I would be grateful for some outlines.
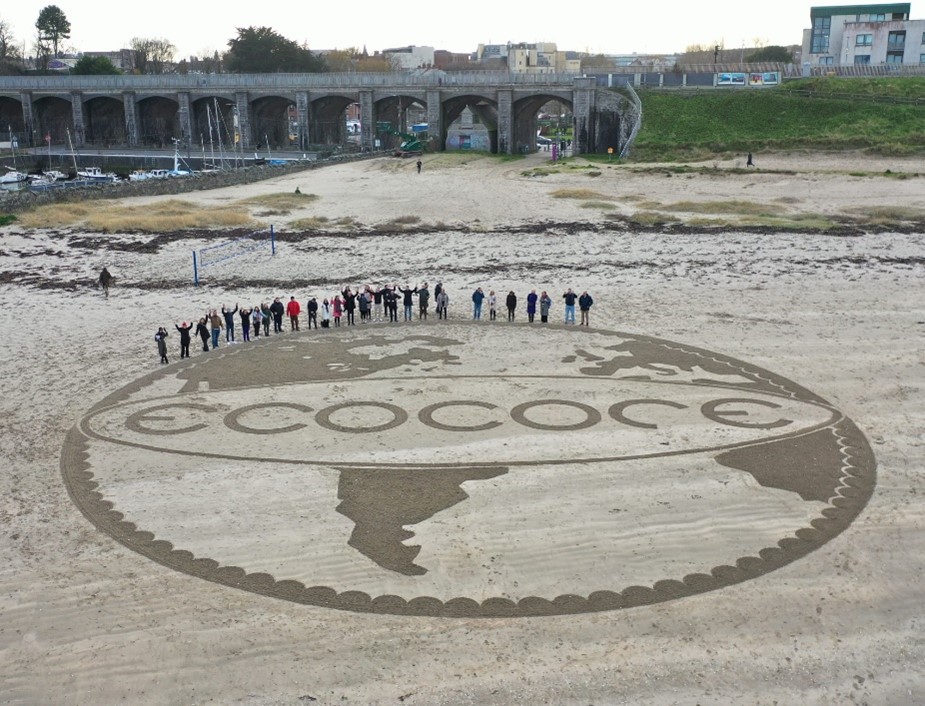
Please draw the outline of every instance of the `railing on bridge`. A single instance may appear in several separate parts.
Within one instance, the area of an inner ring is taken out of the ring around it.
[[[126,90],[173,90],[177,91],[242,90],[337,88],[373,89],[379,87],[432,87],[462,85],[469,86],[521,86],[525,87],[570,85],[582,74],[574,73],[527,74],[491,71],[487,72],[359,73],[256,74],[129,75],[109,76],[30,76],[0,77],[0,91],[103,91]]]

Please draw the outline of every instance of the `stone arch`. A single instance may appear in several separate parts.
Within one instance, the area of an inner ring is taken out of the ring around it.
[[[22,102],[18,100],[4,96],[0,96],[0,136],[0,140],[8,140],[10,131],[15,135],[20,135],[19,141],[22,143],[27,142],[23,134],[26,130],[26,126],[24,120],[24,114]]]
[[[537,116],[543,106],[554,101],[568,106],[570,113],[574,110],[573,101],[561,95],[549,93],[538,93],[523,98],[515,102],[513,106],[513,127],[514,145],[516,151],[537,151]],[[574,127],[573,123],[570,127]]]
[[[374,102],[374,121],[375,137],[380,140],[381,149],[397,149],[403,140],[397,135],[392,134],[389,130],[379,129],[387,122],[392,130],[410,135],[410,125],[417,121],[416,116],[426,116],[427,104],[424,99],[410,94],[396,94],[381,98]]]
[[[313,144],[342,144],[347,141],[346,124],[346,110],[348,106],[358,102],[355,96],[331,94],[310,101],[309,118],[309,141]]]
[[[124,107],[122,101],[109,96],[97,96],[83,102],[85,144],[95,144],[101,146],[109,146],[113,144],[122,144],[126,142],[125,118]]]
[[[218,146],[231,147],[234,142],[234,119],[235,105],[234,101],[228,98],[219,96],[206,96],[191,102],[191,117],[192,143],[207,148],[211,145]]]
[[[293,123],[296,119],[296,103],[290,98],[272,95],[254,99],[251,104],[251,120],[252,144],[260,146],[268,146],[279,149],[290,146],[290,137],[293,133]]]
[[[68,99],[55,96],[45,96],[34,101],[32,108],[36,132],[42,136],[38,139],[44,140],[44,135],[50,135],[52,143],[61,144],[68,144],[69,132],[71,136],[71,142],[75,142],[74,137],[74,126],[72,104]]]
[[[443,132],[438,138],[442,149],[485,149],[492,153],[498,153],[498,136],[499,118],[497,101],[490,97],[478,94],[462,94],[451,97],[444,101],[441,107]],[[467,127],[461,122],[467,109],[471,113],[474,122],[470,130],[470,138],[468,144],[464,140]],[[483,145],[478,141],[473,141],[472,137],[482,129],[475,126],[482,125],[486,134],[487,143]]]
[[[139,131],[139,138],[140,144],[148,146],[162,147],[171,145],[172,141],[181,137],[181,130],[179,118],[179,103],[175,100],[160,96],[151,96],[138,101],[138,111],[140,120]]]

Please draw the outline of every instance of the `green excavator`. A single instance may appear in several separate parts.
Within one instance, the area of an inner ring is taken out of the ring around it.
[[[397,149],[393,153],[394,156],[401,157],[408,157],[422,154],[424,150],[422,143],[418,140],[416,136],[412,134],[400,132],[393,129],[388,131],[391,134],[400,137],[402,141]]]

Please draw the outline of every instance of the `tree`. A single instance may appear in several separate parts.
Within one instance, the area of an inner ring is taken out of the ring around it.
[[[134,54],[134,66],[137,73],[146,74],[162,74],[172,62],[177,48],[167,40],[160,38],[145,38],[135,37],[129,42]]]
[[[115,75],[123,73],[112,62],[109,58],[102,56],[89,56],[85,55],[79,59],[71,70],[70,74],[81,75]]]
[[[775,46],[773,45],[760,48],[745,58],[747,63],[791,63],[795,60],[790,50],[782,46]]]
[[[312,54],[307,48],[287,39],[268,27],[252,27],[238,28],[238,36],[228,42],[229,49],[225,58],[225,69],[231,73],[317,72],[323,72],[325,68],[324,61]]]
[[[38,32],[39,42],[50,46],[53,56],[58,57],[61,40],[70,38],[71,25],[62,10],[57,5],[48,5],[41,10],[35,25]]]
[[[12,59],[19,59],[21,53],[13,35],[12,30],[8,23],[4,20],[0,20],[0,61],[4,61]]]

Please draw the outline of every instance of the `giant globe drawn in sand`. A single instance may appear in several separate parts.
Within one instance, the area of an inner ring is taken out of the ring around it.
[[[304,332],[211,352],[153,372],[99,401],[69,433],[62,454],[62,472],[74,500],[92,523],[130,548],[172,568],[215,582],[296,602],[364,612],[454,616],[529,616],[608,610],[674,599],[746,581],[803,557],[848,527],[874,491],[876,461],[856,425],[814,393],[769,371],[708,351],[646,336],[572,327],[436,323]]]

